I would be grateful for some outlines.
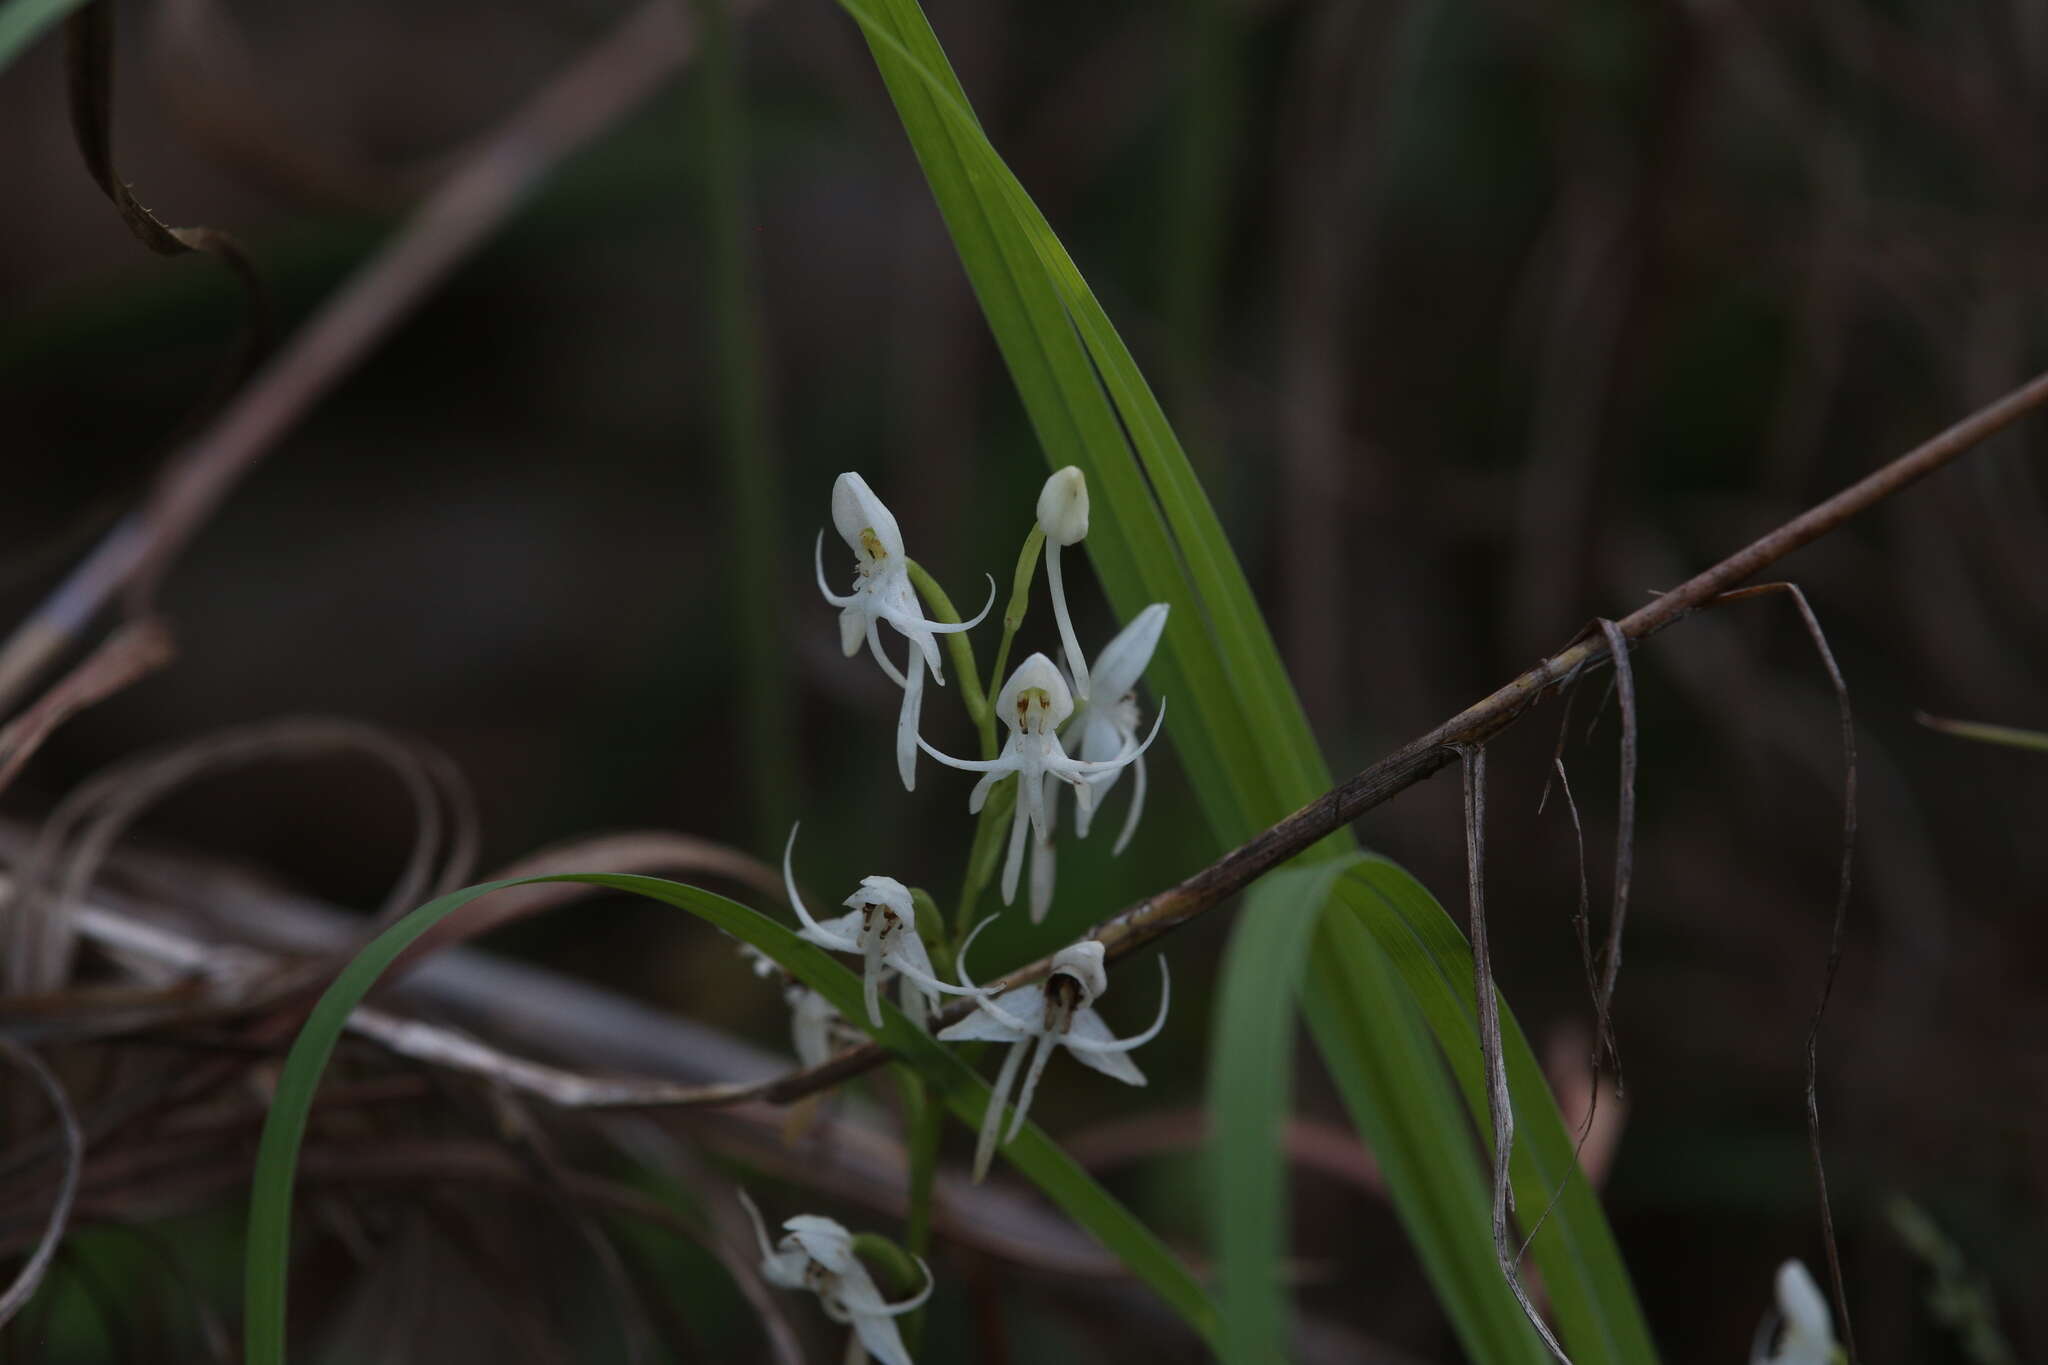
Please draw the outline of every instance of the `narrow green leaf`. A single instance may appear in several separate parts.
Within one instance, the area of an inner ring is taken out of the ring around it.
[[[1333,911],[1319,920],[1305,1010],[1320,1051],[1360,1134],[1375,1155],[1409,1238],[1469,1358],[1493,1365],[1538,1365],[1551,1359],[1523,1316],[1496,1265],[1489,1234],[1490,1200],[1464,1113],[1439,1063],[1426,1026],[1359,916]]]
[[[1542,1069],[1517,1022],[1502,1006],[1503,1048],[1517,1122],[1517,1139],[1511,1171],[1523,1231],[1550,1209],[1532,1248],[1555,1318],[1577,1364],[1655,1360],[1655,1351],[1620,1254],[1593,1190],[1580,1172],[1574,1139],[1562,1120]],[[1392,861],[1374,854],[1361,861],[1340,884],[1339,893],[1386,954],[1449,1060],[1473,1121],[1485,1129],[1485,1079],[1479,1050],[1471,950],[1464,936],[1427,889]]]
[[[1282,1278],[1288,1241],[1285,1130],[1291,1107],[1293,1020],[1308,947],[1332,885],[1350,863],[1334,860],[1284,869],[1263,879],[1251,894],[1236,923],[1222,964],[1213,1019],[1208,1100],[1211,1140],[1208,1168],[1213,1257],[1218,1267],[1223,1330],[1220,1357],[1230,1365],[1262,1365],[1289,1357],[1287,1297]]]
[[[1168,731],[1219,844],[1235,843],[1322,793],[1330,778],[1234,552],[1153,394],[1074,263],[989,143],[915,0],[840,0],[863,30],[1051,465],[1079,464],[1092,481],[1096,528],[1086,543],[1112,600],[1126,618],[1153,600],[1174,608],[1152,676],[1181,719]],[[1493,1264],[1482,1187],[1452,1195],[1424,1152],[1446,1152],[1445,1133],[1468,1131],[1455,1103],[1445,1112],[1423,1088],[1385,1092],[1386,1111],[1369,1104],[1370,1080],[1404,1071],[1450,1093],[1409,991],[1424,990],[1430,978],[1412,963],[1397,975],[1387,960],[1396,936],[1418,933],[1388,907],[1339,888],[1360,915],[1325,928],[1305,996],[1317,1040],[1364,1130],[1370,1121],[1383,1139],[1418,1139],[1448,1111],[1456,1125],[1409,1149],[1410,1164],[1390,1163],[1390,1179],[1407,1228],[1475,1359],[1520,1359],[1534,1340]],[[1620,1261],[1587,1254],[1575,1270],[1570,1254],[1613,1245],[1597,1201],[1568,1190],[1551,1220],[1575,1225],[1571,1236],[1550,1228],[1534,1248],[1543,1273],[1581,1282],[1579,1307],[1558,1306],[1567,1341],[1584,1359],[1655,1360]],[[1562,1132],[1554,1104],[1533,1065],[1511,1062],[1511,1085],[1526,1128]],[[1440,1011],[1426,1016],[1437,1043],[1464,1071],[1477,1067],[1476,1038]],[[1328,993],[1383,976],[1389,989],[1363,998]],[[1406,1038],[1414,1054],[1401,1063],[1375,1049],[1385,1037]],[[1464,941],[1439,906],[1426,933]],[[1306,856],[1332,858],[1352,845],[1339,833]],[[1509,1021],[1510,1048],[1526,1060],[1527,1046]],[[1478,1270],[1491,1277],[1492,1290],[1469,1277]]]
[[[2040,732],[2005,726],[1936,717],[1922,714],[1918,718],[1923,725],[1941,732],[1985,743],[2048,752],[2048,732]]]
[[[294,1176],[315,1092],[348,1017],[397,957],[432,926],[470,901],[504,887],[552,881],[600,885],[658,900],[689,912],[762,951],[912,1065],[961,1121],[977,1128],[989,1098],[988,1087],[972,1069],[885,1002],[882,1026],[868,1026],[860,978],[779,923],[729,899],[689,886],[641,875],[584,874],[488,883],[451,893],[413,911],[369,943],[341,972],[316,1005],[286,1059],[262,1135],[253,1181],[246,1251],[245,1358],[249,1365],[281,1365],[285,1358],[286,1298]],[[1033,1124],[1002,1150],[1007,1159],[1208,1339],[1216,1332],[1216,1312],[1198,1282],[1162,1243]]]

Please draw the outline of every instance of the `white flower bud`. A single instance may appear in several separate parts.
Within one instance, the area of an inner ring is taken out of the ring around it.
[[[1049,542],[1062,546],[1078,543],[1087,535],[1089,527],[1089,499],[1085,476],[1078,467],[1070,465],[1055,472],[1046,481],[1037,501],[1037,519]]]

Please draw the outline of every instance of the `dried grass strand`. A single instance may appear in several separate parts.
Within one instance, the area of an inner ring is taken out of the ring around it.
[[[36,1053],[12,1040],[0,1036],[0,1053],[32,1078],[43,1091],[56,1115],[62,1139],[64,1167],[45,1226],[32,1254],[0,1298],[0,1325],[9,1321],[34,1297],[61,1245],[70,1222],[84,1166],[85,1139],[75,1111],[59,1080]]]

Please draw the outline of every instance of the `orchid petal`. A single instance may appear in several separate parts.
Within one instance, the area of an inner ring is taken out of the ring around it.
[[[896,667],[883,650],[875,616],[865,616],[865,639],[877,663],[894,684],[901,688],[906,688],[908,683],[904,673]],[[859,613],[857,608],[848,608],[849,613]],[[848,658],[858,651],[848,650]],[[842,618],[842,630],[845,617],[843,613]]]
[[[882,952],[879,934],[864,935],[863,954],[863,977],[864,999],[870,1023],[879,1028],[882,1023],[879,998],[880,982],[882,971]]]
[[[855,952],[860,951],[859,943],[841,938],[812,918],[804,904],[794,881],[791,858],[800,823],[794,824],[785,848],[783,867],[786,892],[795,911],[811,941],[840,951]]]
[[[856,1338],[867,1354],[883,1365],[914,1365],[902,1341],[896,1324],[888,1318],[867,1314],[854,1314],[852,1324]]]
[[[1106,1024],[1093,1009],[1076,1010],[1066,1041],[1070,1054],[1081,1064],[1128,1085],[1143,1086],[1147,1083],[1145,1076],[1126,1052],[1102,1050],[1085,1046],[1074,1046],[1077,1040],[1084,1042],[1111,1042],[1116,1040]]]
[[[1134,689],[1156,650],[1168,616],[1168,603],[1153,603],[1139,613],[1097,656],[1091,681],[1093,698],[1106,705],[1112,705]]]
[[[925,1277],[925,1286],[910,1298],[891,1303],[884,1299],[863,1265],[859,1274],[844,1276],[839,1299],[854,1315],[888,1318],[913,1312],[928,1300],[935,1286],[935,1278],[922,1257],[914,1257]]]
[[[1089,1039],[1077,1039],[1069,1036],[1067,1045],[1076,1052],[1128,1052],[1150,1041],[1164,1028],[1170,1004],[1170,976],[1164,956],[1158,958],[1162,980],[1162,993],[1158,1015],[1152,1025],[1142,1033],[1120,1040],[1112,1038],[1107,1042]]]
[[[1007,755],[994,760],[963,760],[954,758],[937,750],[919,736],[916,742],[928,755],[945,765],[962,771],[999,773],[1015,770],[1019,765],[1015,758]]]
[[[1049,774],[1040,783],[1042,789],[1040,803],[1045,816],[1045,827],[1032,846],[1030,909],[1031,919],[1034,924],[1042,923],[1050,907],[1055,885],[1056,865],[1054,845],[1058,808],[1057,789]]]
[[[1041,1034],[1028,1071],[1015,1105],[1013,1119],[1004,1141],[1013,1141],[1021,1130],[1026,1118],[1031,1101],[1046,1065],[1059,1041],[1058,1035],[1048,1032]]]
[[[1005,776],[1004,772],[992,769],[980,778],[970,793],[968,808],[969,814],[978,814],[983,807],[995,783]]]
[[[1090,698],[1090,681],[1086,660],[1072,626],[1064,591],[1060,565],[1060,543],[1048,539],[1045,549],[1045,560],[1057,624],[1066,658],[1074,677],[1073,693],[1077,700],[1085,702]]]
[[[982,609],[973,618],[957,623],[934,622],[920,619],[923,626],[935,634],[946,634],[963,632],[974,628],[986,619],[996,600],[997,594],[997,585],[992,575],[985,574],[989,584],[989,595]]]
[[[1134,784],[1131,802],[1123,828],[1112,850],[1112,856],[1119,856],[1129,844],[1137,828],[1144,805],[1147,789],[1147,770],[1143,756],[1135,756],[1133,763]]]
[[[844,596],[833,593],[827,584],[822,559],[822,548],[823,532],[820,530],[814,548],[814,562],[817,584],[826,601],[835,607],[848,608],[856,607],[864,600],[860,593]]]
[[[1035,1036],[1031,1030],[1014,1027],[992,1011],[977,1009],[977,1011],[943,1029],[936,1037],[943,1042],[987,1042],[1010,1043]]]
[[[1082,776],[1119,769],[1132,761],[1147,750],[1155,740],[1162,725],[1166,707],[1163,696],[1153,724],[1145,740],[1113,760],[1102,763],[1092,763],[1071,759],[1063,760],[1064,776],[1067,771]]]
[[[1010,906],[1014,901],[1019,879],[1026,836],[1031,822],[1025,803],[1026,788],[1036,789],[1037,784],[1026,774],[1020,775],[1019,802],[1014,812],[1007,855],[1002,875],[1001,891],[1004,904]]]
[[[1032,1044],[1027,1037],[1012,1045],[999,1072],[997,1082],[990,1092],[977,1143],[972,1172],[973,1182],[978,1184],[985,1178],[995,1147],[1003,1110],[1024,1052]]]
[[[912,667],[903,690],[897,730],[896,751],[899,773],[907,792],[914,790],[917,752],[917,734],[922,697],[924,674],[912,660]]]

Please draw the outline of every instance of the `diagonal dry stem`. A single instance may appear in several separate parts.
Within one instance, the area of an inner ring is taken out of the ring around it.
[[[1104,943],[1107,959],[1120,959],[1220,904],[1266,872],[1449,764],[1459,748],[1480,745],[1515,722],[1522,714],[1610,657],[1605,635],[1576,641],[1488,696],[1375,763],[1176,885],[1132,905],[1096,925],[1088,935]],[[1839,528],[1846,521],[1937,470],[2048,402],[2048,373],[2041,374],[1615,623],[1620,638],[1635,644],[1712,602],[1778,560]],[[814,1067],[791,1073],[759,1091],[761,1097],[782,1103],[822,1090],[878,1066],[891,1055],[880,1045],[870,1041]],[[1027,964],[984,986],[995,992],[1040,980],[1050,971],[1050,957]],[[964,1017],[970,1007],[954,1004],[934,1014],[934,1029]]]

